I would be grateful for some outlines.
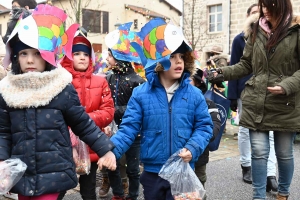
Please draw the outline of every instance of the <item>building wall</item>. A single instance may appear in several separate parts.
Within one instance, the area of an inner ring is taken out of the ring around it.
[[[109,12],[109,32],[116,29],[115,24],[120,23],[122,24],[128,22],[135,20],[133,19],[138,19],[138,30],[134,29],[132,24],[132,30],[137,31],[146,23],[150,20],[149,18],[131,10],[126,10],[125,7],[126,4],[142,7],[158,13],[168,17],[172,20],[174,24],[179,25],[180,23],[180,16],[177,11],[171,8],[165,3],[161,2],[161,0],[144,1],[128,0],[122,0],[121,3],[115,3],[115,1],[97,0],[91,0],[91,3],[85,8],[88,9],[105,11]],[[94,33],[88,33],[88,39],[93,43],[102,44],[102,50],[108,49],[107,48],[104,41],[106,34]],[[61,1],[57,2],[53,1],[54,5],[62,8],[70,15],[74,15],[74,13],[70,7],[69,1]],[[70,17],[66,23],[67,27],[75,21]]]
[[[7,29],[7,24],[9,20],[9,12],[4,13],[0,14],[0,23],[2,28],[0,29],[2,29],[1,32],[1,36],[2,38],[5,34]]]
[[[244,24],[246,17],[247,9],[253,4],[259,2],[256,0],[196,0],[196,4],[197,12],[196,16],[203,22],[199,24],[201,27],[200,32],[201,38],[195,50],[199,53],[201,61],[207,59],[207,55],[203,54],[203,52],[207,52],[210,47],[215,45],[223,47],[223,53],[230,55],[232,42],[235,36],[240,33],[243,29]],[[217,33],[209,34],[207,30],[208,28],[208,6],[218,4],[222,4],[223,12],[223,32]],[[185,22],[191,18],[191,13],[189,9],[189,5],[191,4],[192,0],[184,0],[184,10],[183,15],[185,19],[183,21]],[[292,0],[294,14],[300,13],[300,0]],[[189,41],[191,40],[190,23],[184,23],[184,28],[186,36]],[[230,19],[228,19],[228,15],[230,15]],[[200,63],[203,64],[203,61]],[[197,34],[197,32],[194,33]]]
[[[137,12],[130,10],[126,10],[125,7],[126,4],[142,7],[158,13],[168,17],[174,24],[179,25],[180,23],[180,16],[176,10],[160,0],[143,1],[129,0],[125,0],[119,1],[123,3],[117,3],[113,0],[109,1],[105,0],[92,0],[88,6],[82,6],[84,8],[94,10],[98,10],[105,11],[109,12],[109,32],[116,29],[115,24],[120,23],[122,24],[128,22],[138,19],[138,29],[134,29],[132,24],[132,30],[139,31],[142,26],[150,20],[150,19]],[[75,14],[70,5],[69,0],[63,0],[55,1],[57,0],[52,0],[54,6],[60,7],[62,9],[69,15],[66,22],[66,27],[68,27],[75,22]],[[88,33],[88,39],[93,43],[102,44],[102,50],[108,49],[107,48],[104,41],[106,34],[94,33]],[[6,34],[7,27],[7,23],[9,19],[9,13],[0,15],[0,24],[2,24],[2,35]],[[82,0],[83,4],[84,4],[86,0]]]

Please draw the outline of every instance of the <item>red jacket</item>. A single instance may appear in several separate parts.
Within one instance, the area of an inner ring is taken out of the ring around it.
[[[110,124],[112,122],[114,115],[114,105],[110,90],[108,83],[105,78],[97,75],[93,74],[93,69],[91,60],[88,69],[84,72],[75,71],[73,67],[73,61],[65,57],[61,63],[61,65],[71,73],[73,77],[72,83],[76,90],[78,94],[81,103],[85,108],[86,111],[89,115],[94,121],[98,127],[103,128]],[[89,150],[91,162],[97,162],[99,158],[95,152],[90,149]]]

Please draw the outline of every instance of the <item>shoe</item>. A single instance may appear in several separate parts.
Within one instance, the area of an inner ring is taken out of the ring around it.
[[[12,193],[6,193],[8,194],[4,194],[3,196],[10,199],[18,200],[18,194]]]
[[[235,140],[238,140],[238,133],[234,133],[233,137],[234,135],[233,139]]]
[[[125,200],[125,197],[115,196],[113,196],[111,200]]]
[[[127,180],[127,178],[125,182],[124,180],[122,183],[124,194],[126,197],[129,193],[129,186]]]
[[[101,187],[100,185],[99,192],[99,196],[102,197],[107,197],[110,187],[110,185],[108,177],[103,177],[102,180]]]
[[[271,191],[276,192],[278,191],[278,184],[275,176],[268,176],[267,179],[266,191],[269,192]]]
[[[282,196],[279,194],[277,194],[276,199],[277,200],[287,200],[288,198],[288,196]]]
[[[247,167],[244,167],[241,165],[242,170],[243,180],[245,183],[252,184],[252,177],[251,166]]]

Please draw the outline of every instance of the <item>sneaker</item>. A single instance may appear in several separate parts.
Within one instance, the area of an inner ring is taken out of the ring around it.
[[[124,194],[126,197],[129,193],[129,186],[127,181],[123,181],[122,183],[123,187]]]
[[[102,197],[107,197],[110,187],[110,185],[108,177],[103,177],[102,180],[101,187],[100,185],[99,192],[99,196]]]
[[[10,199],[18,200],[18,194],[12,193],[7,193],[9,194],[4,194],[3,196]]]

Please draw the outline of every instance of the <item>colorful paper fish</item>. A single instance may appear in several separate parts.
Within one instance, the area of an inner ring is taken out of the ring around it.
[[[12,33],[7,43],[8,44],[10,39],[14,37],[17,33],[20,40],[24,43],[31,47],[35,48],[39,50],[44,60],[45,60],[56,67],[56,63],[66,55],[68,58],[72,59],[72,44],[75,32],[76,32],[79,26],[78,24],[73,24],[66,32],[64,27],[64,23],[67,17],[66,13],[58,7],[52,6],[45,4],[39,4],[34,10],[31,15],[23,19],[20,19],[18,23]]]
[[[101,72],[103,72],[104,68],[108,67],[107,66],[107,63],[105,61],[106,58],[104,57],[107,57],[107,53],[105,52],[101,53],[100,53],[96,55],[95,59],[94,72],[92,73],[96,73],[94,74]]]
[[[139,33],[136,34],[139,36],[142,41],[143,46],[133,42],[130,44],[135,48],[139,55],[142,62],[146,69],[150,67],[151,65],[153,69],[158,61],[163,65],[165,70],[168,70],[170,66],[170,62],[169,60],[171,53],[178,49],[178,48],[183,42],[187,45],[189,49],[191,49],[188,44],[183,35],[182,30],[178,27],[172,24],[168,24],[161,18],[154,18],[144,25]]]
[[[135,32],[129,30],[132,24],[132,22],[130,22],[120,25],[118,29],[111,32],[107,35],[106,34],[105,41],[106,45],[110,48],[114,57],[119,60],[131,62],[141,63],[139,56],[135,49],[131,46],[131,42],[135,42],[140,45],[142,45],[142,43],[140,39],[136,34]]]

